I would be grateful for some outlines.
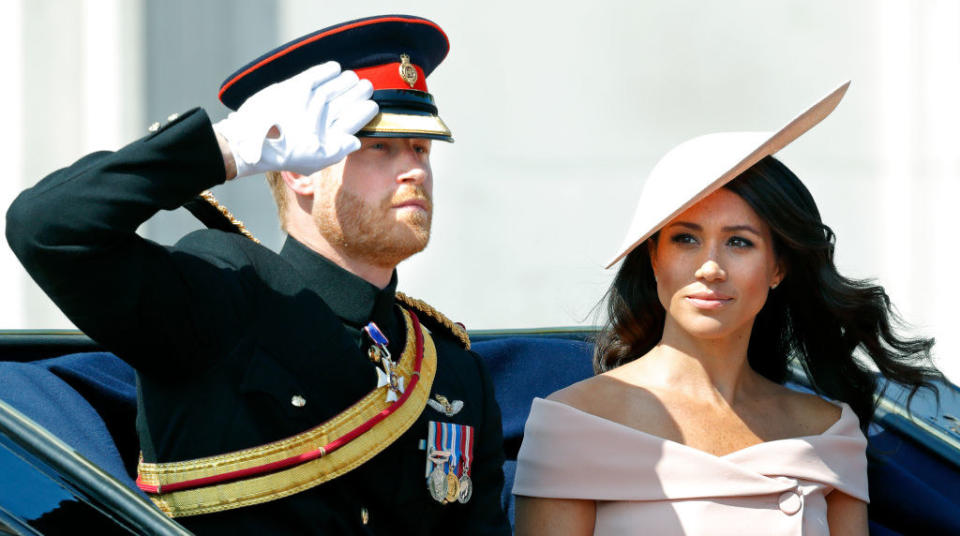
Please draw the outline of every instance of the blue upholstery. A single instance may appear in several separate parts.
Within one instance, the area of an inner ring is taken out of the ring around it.
[[[524,426],[530,411],[533,397],[545,397],[555,391],[592,375],[592,345],[582,341],[527,337],[511,337],[474,343],[473,350],[483,357],[493,379],[496,397],[502,412],[503,430],[507,460],[515,460]]]
[[[493,379],[496,397],[502,413],[505,455],[507,460],[504,465],[505,484],[501,499],[502,504],[512,524],[514,517],[514,500],[511,491],[515,473],[517,452],[523,437],[524,425],[529,414],[533,398],[546,396],[555,391],[592,375],[592,345],[585,342],[572,340],[528,337],[510,337],[473,343],[473,350],[483,357]]]
[[[135,430],[136,398],[135,377],[133,369],[110,353],[82,353],[27,363],[11,362],[0,362],[0,398],[51,432],[91,461],[132,489],[139,492],[130,473],[138,455]],[[122,457],[118,444],[127,448]]]

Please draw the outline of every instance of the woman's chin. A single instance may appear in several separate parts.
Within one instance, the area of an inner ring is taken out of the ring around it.
[[[736,331],[737,326],[733,326],[729,323],[715,317],[699,315],[696,318],[686,319],[678,324],[682,332],[688,336],[695,339],[720,339],[728,337]]]

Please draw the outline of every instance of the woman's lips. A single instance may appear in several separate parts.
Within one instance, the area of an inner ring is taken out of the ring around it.
[[[686,300],[699,309],[718,309],[723,307],[733,301],[732,297],[726,295],[715,293],[698,293],[686,296]]]

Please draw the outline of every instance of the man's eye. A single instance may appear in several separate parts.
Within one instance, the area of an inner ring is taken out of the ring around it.
[[[369,146],[370,149],[379,150],[381,150],[385,148],[385,144],[383,143],[374,143]]]

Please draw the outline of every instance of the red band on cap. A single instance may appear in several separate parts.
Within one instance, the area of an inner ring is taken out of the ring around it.
[[[408,90],[412,89],[427,92],[426,79],[422,69],[418,65],[413,65],[417,73],[417,77],[416,81],[412,87],[400,76],[400,62],[355,69],[354,70],[359,79],[367,79],[372,83],[374,90],[393,89],[404,89]]]
[[[430,21],[389,16],[365,20],[340,26],[329,31],[318,34],[310,38],[299,41],[286,48],[275,53],[243,71],[225,83],[218,93],[218,98],[222,101],[225,92],[240,79],[263,66],[301,47],[325,37],[359,27],[386,22],[403,22],[415,24],[422,24],[433,27],[446,39],[446,35],[440,27]]]

